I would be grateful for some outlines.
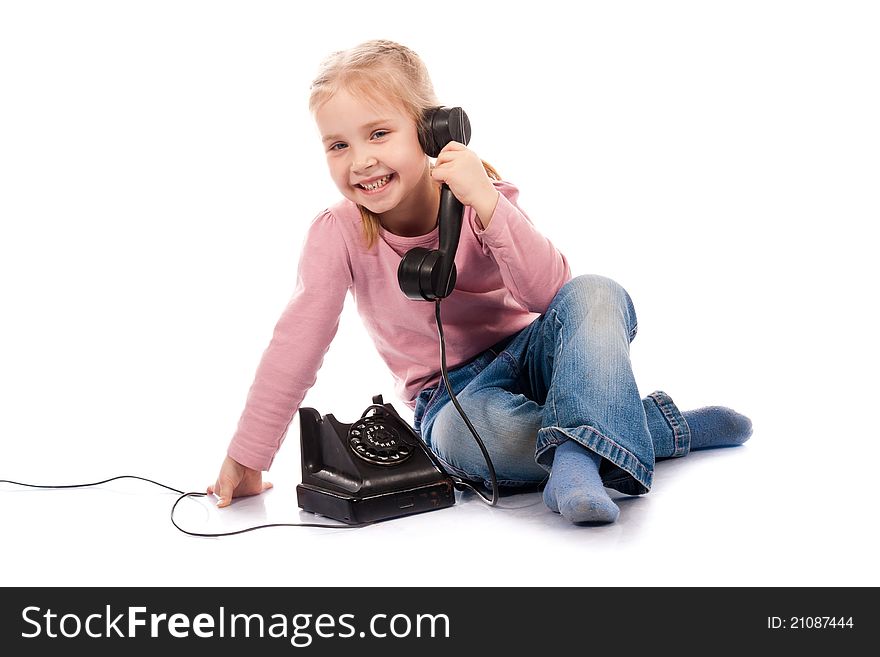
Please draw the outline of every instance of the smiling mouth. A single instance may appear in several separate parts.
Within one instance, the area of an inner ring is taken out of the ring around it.
[[[355,185],[365,191],[369,192],[373,192],[377,191],[387,185],[393,178],[394,174],[393,173],[385,176],[377,180],[372,183],[366,184],[361,184]]]

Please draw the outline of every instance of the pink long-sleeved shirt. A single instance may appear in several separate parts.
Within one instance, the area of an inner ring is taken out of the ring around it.
[[[362,220],[356,204],[346,199],[323,211],[311,222],[300,257],[295,291],[275,327],[274,334],[262,358],[227,455],[244,465],[257,470],[268,470],[305,395],[314,384],[325,355],[337,330],[346,295],[350,291],[360,316],[379,353],[395,378],[395,392],[413,410],[419,391],[438,382],[441,376],[434,303],[408,299],[399,288],[397,270],[403,255],[412,247],[439,248],[439,228],[418,237],[402,237],[381,229],[378,241],[371,250],[367,250],[363,238]],[[518,190],[508,182],[495,181],[499,193],[496,210],[484,231],[473,209],[467,206],[456,256],[457,280],[453,293],[441,302],[448,369],[464,363],[504,338],[521,330],[544,312],[557,292],[572,277],[567,260],[534,226],[517,204]]]

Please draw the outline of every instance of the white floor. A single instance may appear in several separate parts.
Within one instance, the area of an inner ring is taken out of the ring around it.
[[[696,452],[683,459],[658,463],[653,491],[641,498],[618,497],[621,519],[611,526],[575,526],[545,509],[539,493],[504,496],[500,508],[491,509],[467,493],[451,508],[355,529],[273,528],[225,538],[193,538],[176,531],[167,516],[175,495],[140,481],[122,480],[92,489],[35,492],[0,484],[0,520],[4,535],[0,580],[5,585],[222,585],[298,586],[309,585],[588,585],[770,585],[880,585],[873,526],[878,515],[868,491],[845,487],[833,465],[826,467],[811,458],[796,459],[779,454],[778,425],[757,419],[758,429],[750,443],[738,448]],[[295,496],[297,449],[292,453],[272,470],[274,489],[259,497],[241,499],[225,510],[217,510],[204,498],[183,501],[178,508],[177,521],[192,532],[229,531],[261,523],[324,521],[298,510]],[[780,477],[779,463],[785,462],[789,475]]]
[[[424,57],[442,103],[467,107],[474,130],[471,148],[522,190],[518,201],[538,229],[567,255],[573,274],[598,273],[618,280],[632,295],[640,322],[631,360],[642,394],[663,388],[684,409],[723,403],[752,417],[756,433],[747,445],[660,463],[649,495],[619,500],[622,516],[613,526],[576,527],[546,510],[538,494],[506,497],[500,510],[465,496],[454,507],[360,529],[275,528],[215,540],[186,537],[168,521],[174,495],[140,481],[120,481],[92,489],[40,491],[0,484],[0,585],[730,585],[880,585],[877,538],[878,382],[876,227],[880,211],[880,122],[878,9],[865,3],[507,3],[450,2],[468,20],[441,30],[427,8],[393,0],[379,22],[363,16],[361,2],[312,6],[305,21],[299,4],[152,3],[149,14],[125,3],[0,3],[0,52],[16,65],[2,70],[0,114],[0,282],[0,479],[65,485],[133,473],[191,491],[213,482],[275,322],[295,287],[297,258],[312,217],[338,198],[306,103],[309,84],[326,54],[372,38],[395,38]],[[377,392],[400,408],[391,379],[348,300],[338,334],[304,403],[351,423]],[[312,520],[297,510],[298,429],[296,419],[269,475],[275,489],[219,512],[205,500],[181,502],[179,520],[194,531],[230,530],[260,523]]]

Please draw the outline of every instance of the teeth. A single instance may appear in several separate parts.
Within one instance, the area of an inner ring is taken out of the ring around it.
[[[361,184],[360,186],[367,190],[371,191],[379,188],[383,186],[388,182],[390,178],[390,174],[378,180],[373,183],[367,184]]]

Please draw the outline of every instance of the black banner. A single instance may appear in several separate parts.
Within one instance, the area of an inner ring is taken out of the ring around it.
[[[848,650],[880,638],[874,589],[828,588],[225,588],[8,588],[2,590],[0,646],[9,654],[23,654],[28,648],[45,655],[80,647],[91,655],[117,655],[128,648],[159,648],[167,655],[189,655],[207,648],[212,655],[240,653],[255,648],[262,655],[296,654],[337,655],[342,650],[365,650],[391,655],[439,655],[454,651],[552,651],[554,646],[570,646],[580,652],[604,647],[639,652],[667,646],[678,652],[699,654],[755,647],[806,650]]]

